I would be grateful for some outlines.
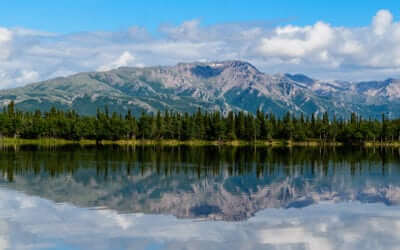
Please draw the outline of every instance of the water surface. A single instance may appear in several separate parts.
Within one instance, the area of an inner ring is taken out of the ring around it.
[[[62,147],[54,148],[21,147],[17,148],[3,148],[0,154],[0,249],[220,249],[400,249],[400,153],[398,149],[332,148],[176,147],[101,147]]]

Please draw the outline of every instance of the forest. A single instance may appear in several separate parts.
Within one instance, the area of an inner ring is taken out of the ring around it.
[[[10,102],[0,113],[0,129],[1,137],[20,138],[26,139],[55,138],[78,141],[84,139],[100,141],[105,140],[129,140],[138,139],[161,140],[181,140],[227,141],[240,140],[246,141],[273,140],[283,140],[302,141],[315,140],[326,142],[358,143],[367,141],[380,142],[387,142],[400,141],[400,119],[389,119],[383,114],[381,119],[365,119],[353,113],[349,119],[331,117],[326,113],[309,117],[302,115],[295,115],[288,113],[282,117],[260,111],[255,114],[243,112],[229,112],[223,115],[220,111],[210,112],[198,111],[192,114],[167,111],[159,112],[154,114],[144,112],[138,117],[133,116],[130,111],[123,115],[115,112],[110,113],[106,107],[102,110],[98,109],[96,116],[84,116],[73,110],[65,111],[54,108],[46,112],[37,111],[33,112],[27,112],[16,110],[14,102]]]

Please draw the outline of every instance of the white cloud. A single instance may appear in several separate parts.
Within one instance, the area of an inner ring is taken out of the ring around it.
[[[322,22],[318,22],[313,26],[307,26],[303,28],[291,26],[291,25],[284,27],[278,27],[275,31],[276,35],[272,37],[269,37],[261,39],[260,52],[268,56],[276,56],[299,57],[305,56],[313,52],[320,50],[324,50],[333,40],[333,30],[329,25]]]
[[[98,71],[105,71],[120,67],[127,66],[131,65],[135,60],[135,58],[132,54],[127,51],[125,51],[114,61],[112,63],[105,65],[102,66],[98,68]]]
[[[9,43],[12,39],[12,32],[7,29],[3,28],[0,27],[0,59],[4,60],[8,57],[10,52],[9,49]]]
[[[2,28],[0,26],[0,43],[3,43],[11,40],[12,36],[12,34],[8,29]]]
[[[123,66],[171,65],[180,62],[237,59],[250,61],[261,70],[270,73],[299,72],[323,79],[333,79],[362,80],[375,78],[400,77],[400,24],[388,10],[380,10],[372,19],[370,26],[351,28],[334,26],[321,20],[312,25],[303,26],[287,25],[272,27],[257,23],[249,24],[244,23],[222,24],[205,26],[198,20],[190,20],[176,26],[170,25],[161,25],[158,34],[150,34],[145,28],[133,27],[123,31],[107,32],[86,32],[67,34],[58,34],[20,28],[0,28],[0,88],[20,86],[31,82],[84,71],[106,70]]]
[[[373,19],[373,30],[376,35],[380,36],[382,35],[391,27],[393,18],[392,14],[387,10],[380,10]]]
[[[183,22],[182,25],[178,26],[162,26],[160,27],[160,31],[167,35],[170,38],[174,40],[187,40],[191,41],[202,40],[203,38],[201,32],[201,30],[199,26],[200,24],[199,20],[191,20],[189,21]]]
[[[39,76],[39,74],[37,72],[28,70],[23,70],[19,73],[21,74],[15,79],[15,81],[19,86],[19,84],[23,84],[27,82],[33,82],[38,80]]]

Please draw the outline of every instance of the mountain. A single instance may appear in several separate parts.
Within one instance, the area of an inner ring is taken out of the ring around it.
[[[107,106],[112,111],[125,112],[130,109],[137,114],[143,111],[151,112],[168,109],[183,112],[193,112],[200,108],[204,110],[219,110],[223,112],[240,110],[254,112],[260,109],[266,112],[272,112],[281,115],[289,111],[298,114],[303,113],[308,115],[326,112],[345,116],[353,112],[359,113],[365,117],[378,117],[384,112],[394,117],[400,116],[400,80],[390,79],[383,81],[355,82],[337,81],[322,81],[300,74],[265,74],[249,63],[240,61],[224,61],[205,63],[180,63],[174,66],[162,66],[141,68],[131,67],[123,67],[105,72],[97,72],[81,73],[67,77],[62,77],[28,85],[24,87],[0,91],[0,106],[7,105],[11,100],[15,101],[17,108],[30,111],[37,109],[48,110],[53,106],[62,109],[74,109],[83,114],[94,114],[97,108]]]

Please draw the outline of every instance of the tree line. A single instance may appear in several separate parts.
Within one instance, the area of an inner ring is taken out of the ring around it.
[[[349,119],[330,117],[326,114],[307,116],[302,115],[298,116],[288,113],[282,117],[259,111],[255,114],[244,112],[229,112],[223,115],[220,111],[206,112],[199,110],[193,114],[168,111],[158,112],[156,114],[143,112],[140,116],[136,117],[129,111],[125,115],[114,112],[110,113],[106,107],[102,110],[98,109],[96,116],[88,116],[80,115],[74,110],[67,111],[59,110],[53,107],[48,112],[42,112],[38,110],[34,112],[27,112],[16,110],[14,102],[10,102],[0,113],[0,130],[1,136],[27,139],[48,138],[57,138],[71,140],[89,139],[98,141],[105,140],[142,139],[161,140],[165,139],[184,140],[208,140],[213,141],[242,140],[247,141],[280,139],[298,141],[313,139],[325,142],[333,142],[356,143],[366,141],[378,141],[383,142],[400,141],[400,119],[389,119],[383,114],[381,119],[366,119],[353,113]]]

